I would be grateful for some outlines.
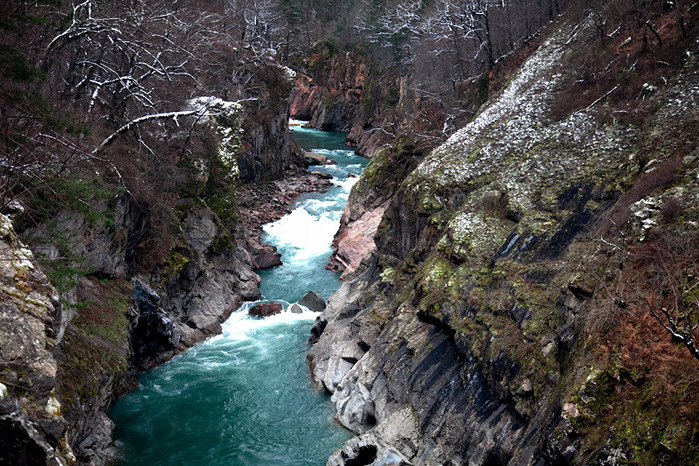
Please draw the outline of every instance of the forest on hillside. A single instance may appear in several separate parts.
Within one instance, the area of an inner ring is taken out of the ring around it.
[[[301,62],[321,46],[356,53],[367,65],[388,75],[409,76],[413,94],[438,114],[428,136],[442,139],[471,118],[474,92],[468,88],[469,80],[493,69],[494,64],[540,32],[544,26],[568,9],[595,18],[601,38],[615,36],[630,17],[644,29],[644,38],[650,45],[659,38],[653,19],[669,8],[675,11],[683,28],[693,6],[686,2],[638,2],[622,0],[592,3],[570,0],[476,0],[468,2],[445,0],[356,1],[282,0],[173,2],[136,0],[132,2],[39,0],[30,2],[9,0],[0,7],[0,57],[2,61],[0,85],[2,180],[0,203],[2,209],[47,190],[65,203],[69,202],[65,185],[71,177],[98,178],[149,202],[155,193],[178,191],[195,159],[207,157],[207,141],[214,136],[200,130],[204,109],[193,110],[190,100],[204,95],[240,102],[260,113],[260,99],[270,100],[262,88],[283,94],[290,92],[273,68]],[[398,101],[390,93],[377,105],[389,107]]]

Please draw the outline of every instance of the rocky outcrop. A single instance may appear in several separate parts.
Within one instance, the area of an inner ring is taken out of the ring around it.
[[[310,126],[318,129],[330,131],[349,131],[358,113],[363,91],[363,87],[365,76],[365,66],[354,54],[339,52],[328,46],[318,45],[316,51],[303,66],[309,74],[297,73],[291,99],[290,108],[292,118],[309,121]]]
[[[65,436],[68,424],[61,414],[61,405],[56,398],[58,364],[54,356],[55,348],[55,336],[54,323],[60,306],[57,293],[39,267],[32,253],[18,238],[8,217],[0,214],[0,461],[5,464],[33,464],[64,465],[73,457]]]
[[[344,282],[314,326],[308,358],[315,384],[331,393],[339,422],[360,435],[331,456],[328,464],[489,464],[583,464],[633,458],[636,442],[647,442],[648,430],[635,431],[639,418],[664,433],[678,421],[657,417],[640,407],[655,382],[624,374],[636,367],[654,368],[665,357],[677,358],[677,368],[688,365],[672,378],[679,381],[698,366],[687,352],[679,354],[660,345],[660,326],[649,317],[642,288],[633,295],[628,287],[645,274],[633,275],[624,264],[630,242],[648,241],[629,214],[635,203],[651,193],[668,199],[679,192],[673,183],[685,176],[681,199],[689,205],[699,192],[694,178],[698,161],[695,144],[684,151],[681,140],[696,139],[696,114],[680,111],[693,106],[697,96],[697,60],[685,60],[682,72],[666,72],[667,88],[655,96],[658,112],[648,119],[649,131],[624,121],[604,122],[614,107],[597,109],[595,99],[560,117],[557,96],[575,82],[579,68],[562,66],[572,49],[600,46],[591,21],[580,25],[564,24],[547,38],[501,93],[485,106],[474,120],[405,174],[378,203],[364,194],[363,201],[348,205],[345,217],[359,219],[363,203],[369,212],[386,205],[374,239],[377,247]],[[637,344],[663,347],[662,354],[643,351],[646,366],[634,365],[641,353],[612,354],[615,350],[629,351],[629,329],[615,333],[627,320],[650,330]],[[648,446],[653,462],[676,461],[690,465],[696,453]],[[695,223],[699,211],[690,207],[682,217]],[[387,178],[378,177],[367,191],[378,190]],[[682,169],[672,157],[678,149],[684,154]],[[372,178],[371,163],[363,176],[365,183]],[[663,406],[682,412],[684,403]],[[685,228],[666,219],[665,228]],[[612,293],[625,288],[624,301]],[[697,423],[683,418],[684,429]],[[669,176],[672,166],[684,175]],[[607,319],[598,332],[600,315]],[[655,434],[655,443],[666,434]]]
[[[217,222],[215,215],[207,208],[195,208],[186,215],[182,223],[182,231],[184,264],[169,271],[165,288],[163,307],[175,323],[181,336],[177,347],[178,352],[208,337],[221,332],[221,323],[245,301],[259,299],[258,283],[260,278],[252,271],[252,263],[247,252],[226,237],[229,233]]]
[[[302,171],[305,165],[301,152],[294,148],[289,138],[289,96],[294,78],[294,74],[291,70],[274,65],[261,65],[248,68],[239,79],[245,82],[243,100],[241,149],[237,156],[237,161],[240,171],[240,178],[245,182],[267,181],[277,179],[286,173]]]
[[[331,270],[342,273],[343,279],[358,267],[362,258],[375,249],[374,238],[383,215],[399,184],[415,167],[423,155],[412,144],[402,143],[389,149],[385,149],[374,156],[364,171],[362,176],[351,192],[345,207],[338,231],[333,240],[333,254],[327,267]]]
[[[385,205],[370,211],[362,212],[359,217],[353,220],[341,223],[341,228],[334,238],[333,243],[334,252],[328,267],[331,270],[342,273],[341,278],[345,278],[350,273],[357,269],[362,258],[372,251],[375,247],[373,239],[377,231],[378,227],[386,206]]]

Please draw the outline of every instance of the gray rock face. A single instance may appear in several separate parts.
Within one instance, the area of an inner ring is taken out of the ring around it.
[[[308,358],[315,385],[331,393],[339,422],[360,435],[333,454],[328,464],[495,465],[562,465],[587,463],[580,437],[569,418],[579,415],[579,388],[595,377],[584,349],[586,301],[592,299],[596,290],[572,280],[577,266],[590,258],[588,249],[597,246],[591,230],[609,214],[615,191],[633,170],[640,129],[628,124],[602,124],[592,112],[575,111],[562,120],[553,120],[548,113],[557,91],[570,85],[574,76],[558,70],[571,48],[593,43],[594,27],[588,22],[576,27],[567,24],[547,39],[498,95],[472,121],[424,159],[390,195],[374,238],[377,249],[364,257],[333,296],[314,327]],[[346,210],[346,219],[360,219],[362,205],[372,212],[380,195],[371,196],[371,186]],[[681,84],[687,95],[697,96],[696,61],[686,72],[692,84]],[[627,454],[603,451],[600,455],[616,461]],[[693,165],[686,173],[696,173],[696,153],[684,159]],[[677,102],[678,91],[668,86],[669,102]],[[695,124],[696,117],[687,117],[682,124]],[[661,130],[647,136],[655,142]],[[685,139],[681,131],[673,135],[680,141]]]
[[[277,179],[286,171],[301,171],[305,165],[302,154],[295,152],[290,144],[288,125],[289,94],[293,83],[280,67],[273,65],[252,65],[243,72],[247,74],[246,94],[248,98],[243,103],[242,125],[244,130],[242,138],[242,149],[237,157],[241,180],[247,183],[263,180]]]
[[[127,196],[119,196],[111,208],[105,200],[94,200],[97,215],[112,216],[113,222],[111,226],[101,220],[89,221],[79,212],[62,209],[48,227],[31,229],[23,233],[24,237],[32,238],[33,250],[39,254],[52,260],[62,255],[52,240],[59,237],[63,248],[67,248],[72,256],[79,259],[74,266],[79,270],[112,278],[124,278],[134,260],[137,245],[148,229],[147,209],[130,201]]]
[[[324,298],[318,293],[314,291],[310,291],[297,303],[303,306],[314,312],[321,312],[325,309],[326,305]]]
[[[213,214],[209,209],[197,208],[190,211],[182,223],[182,232],[185,240],[202,259],[203,254],[212,246],[219,230],[215,220]]]
[[[366,352],[366,348],[359,345],[359,327],[350,325],[352,319],[360,309],[356,305],[353,309],[349,309],[351,303],[358,299],[366,287],[366,283],[348,281],[343,283],[338,291],[332,295],[324,312],[321,320],[317,320],[316,331],[322,333],[320,340],[310,349],[307,357],[310,365],[312,374],[318,388],[323,388],[331,393],[335,393],[340,382],[353,366]],[[326,325],[321,324],[324,320]]]
[[[344,466],[350,464],[363,464],[377,466],[402,466],[411,464],[409,459],[415,455],[419,441],[418,421],[412,409],[407,408],[393,414],[390,418],[381,423],[370,433],[363,434],[346,442],[340,450],[336,450],[330,457],[328,461],[328,466]]]
[[[53,354],[53,324],[58,304],[58,295],[34,260],[32,252],[19,241],[8,218],[0,214],[0,374],[0,381],[9,387],[14,387],[31,392],[39,403],[46,403],[55,384],[57,366]]]
[[[212,211],[204,207],[193,209],[185,218],[183,229],[184,240],[191,248],[186,266],[171,281],[165,292],[166,298],[161,306],[175,324],[180,335],[180,349],[191,346],[200,341],[221,331],[221,323],[245,301],[259,299],[259,276],[252,271],[252,263],[249,255],[241,249],[233,246],[222,252],[214,251],[216,239],[220,232]]]
[[[153,367],[158,362],[172,355],[177,349],[181,338],[180,331],[160,305],[161,299],[157,293],[142,280],[135,278],[132,280],[133,290],[133,296],[138,312],[137,319],[131,334],[131,339],[134,356],[134,362],[137,367],[146,370]]]
[[[421,322],[414,312],[395,314],[376,340],[363,336],[359,326],[366,327],[375,308],[370,307],[351,318],[329,320],[328,327],[308,355],[316,382],[332,393],[338,419],[343,425],[360,434],[361,444],[374,445],[377,451],[396,462],[374,464],[446,464],[483,464],[489,460],[506,464],[513,453],[510,442],[521,435],[524,423],[522,418],[490,384],[488,375],[478,365],[470,364],[456,346],[451,334],[429,323]],[[351,464],[338,461],[337,452],[329,464]],[[346,459],[353,456],[346,452]]]
[[[68,464],[65,458],[57,451],[58,441],[48,441],[47,436],[35,422],[23,411],[15,398],[0,398],[0,463],[10,465],[31,465],[64,466]]]
[[[117,452],[117,448],[111,440],[114,424],[105,413],[100,412],[92,422],[90,433],[82,439],[78,446],[80,453],[85,457],[90,458],[90,462],[97,464],[106,464],[113,459]]]

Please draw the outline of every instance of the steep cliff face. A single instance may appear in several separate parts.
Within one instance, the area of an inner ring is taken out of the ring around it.
[[[699,395],[690,385],[699,364],[685,348],[671,347],[670,337],[647,307],[661,299],[663,292],[648,286],[651,269],[641,252],[656,247],[667,230],[679,237],[696,239],[697,157],[699,74],[696,39],[665,36],[664,69],[654,67],[662,51],[647,52],[647,41],[631,27],[631,45],[620,34],[602,41],[591,17],[581,23],[560,23],[501,92],[483,107],[475,119],[429,155],[410,173],[394,194],[376,195],[388,201],[375,237],[376,247],[331,299],[315,330],[325,329],[307,357],[318,386],[332,392],[339,422],[361,435],[333,455],[328,464],[575,464],[626,461],[648,464],[692,464],[697,458],[695,409]],[[576,88],[594,53],[613,76],[601,81],[607,89]],[[375,199],[365,194],[352,194],[373,212]],[[643,67],[642,82],[632,82],[628,71]],[[668,30],[679,27],[666,17]],[[582,97],[573,102],[571,89]],[[578,50],[590,50],[582,60]]]
[[[347,132],[351,129],[359,111],[359,105],[362,98],[366,68],[360,59],[354,54],[339,52],[329,45],[319,45],[313,55],[298,67],[305,72],[297,75],[291,98],[290,110],[292,118],[307,120],[312,127],[329,131],[342,131]]]
[[[62,465],[72,454],[65,438],[68,422],[62,417],[61,406],[57,399],[57,362],[54,357],[55,341],[54,324],[60,306],[57,293],[37,264],[31,251],[18,239],[8,217],[0,214],[0,414],[0,461],[4,464],[39,464]]]
[[[333,254],[328,265],[329,269],[342,273],[342,279],[357,268],[362,258],[375,248],[374,238],[383,215],[399,184],[416,166],[422,157],[421,152],[411,144],[403,140],[390,149],[383,150],[373,157],[364,171],[362,176],[350,193],[338,230],[333,241]]]
[[[246,78],[245,95],[239,97],[244,99],[242,121],[242,146],[237,158],[241,180],[248,182],[278,179],[285,173],[302,171],[305,165],[302,152],[294,150],[289,139],[289,129],[288,125],[291,87],[296,75],[290,69],[272,65],[263,65],[245,70],[243,78]]]
[[[79,212],[64,210],[42,227],[24,231],[36,252],[47,261],[44,265],[60,288],[62,301],[53,326],[57,338],[49,356],[54,359],[55,395],[63,407],[62,412],[69,427],[67,438],[79,462],[103,464],[116,452],[111,440],[112,423],[105,414],[115,397],[133,387],[136,371],[149,369],[210,336],[220,332],[220,325],[243,301],[257,299],[259,278],[253,271],[250,255],[237,245],[226,228],[210,208],[203,205],[182,205],[177,223],[180,233],[165,250],[165,258],[145,268],[146,259],[158,253],[152,246],[147,247],[151,229],[150,218],[144,206],[123,199],[116,202],[108,216],[90,221]],[[35,332],[30,332],[19,337],[31,342]],[[61,242],[54,241],[60,232]],[[21,346],[17,343],[2,347]]]

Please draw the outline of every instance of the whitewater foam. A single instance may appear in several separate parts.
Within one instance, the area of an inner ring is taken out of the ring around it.
[[[290,214],[275,222],[266,225],[262,228],[268,236],[267,240],[278,247],[286,249],[284,257],[285,262],[306,260],[311,257],[328,253],[331,249],[331,243],[337,228],[337,221],[330,215],[324,214],[318,217],[314,216],[302,206],[293,210]]]

